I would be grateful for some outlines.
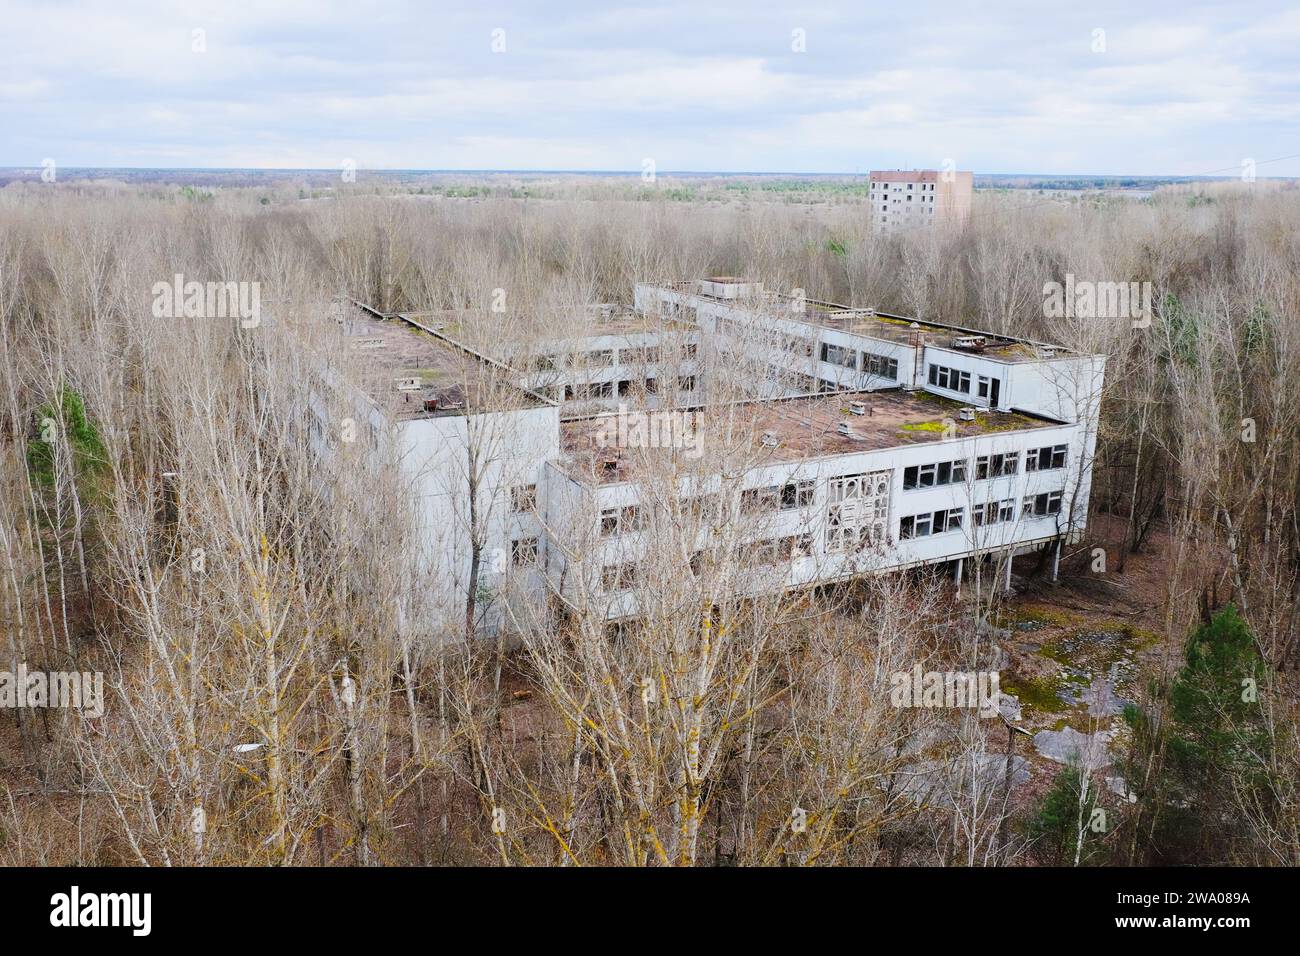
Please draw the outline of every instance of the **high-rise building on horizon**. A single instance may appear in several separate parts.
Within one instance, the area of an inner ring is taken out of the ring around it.
[[[973,174],[969,171],[909,170],[873,171],[869,175],[869,199],[873,222],[878,230],[885,231],[906,226],[964,225],[970,214],[973,186]]]

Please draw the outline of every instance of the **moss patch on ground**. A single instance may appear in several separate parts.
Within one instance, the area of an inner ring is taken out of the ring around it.
[[[1159,638],[1151,632],[1145,632],[1127,625],[1121,625],[1110,628],[1080,628],[1044,643],[1039,650],[1038,654],[1064,665],[1085,665],[1094,670],[1101,670],[1132,659],[1137,652],[1156,642]]]
[[[910,423],[902,425],[901,428],[906,431],[919,432],[943,432],[946,428],[944,421],[928,421],[919,423]]]
[[[1018,430],[1022,428],[1023,424],[1015,418],[995,417],[980,412],[975,419],[975,423],[984,433],[992,433]]]
[[[1057,694],[1057,683],[1054,677],[1035,677],[1021,680],[1013,679],[1001,681],[1000,685],[1001,691],[1015,696],[1022,706],[1036,713],[1059,713],[1067,707]]]
[[[1001,683],[1004,690],[1019,697],[1029,719],[1055,718],[1054,728],[1086,725],[1089,720],[1089,691],[1099,679],[1111,680],[1114,694],[1129,700],[1140,677],[1139,653],[1160,641],[1159,636],[1124,622],[1079,615],[1049,605],[1033,604],[1011,609],[999,616],[998,625],[1021,637],[1021,653],[1030,656]]]

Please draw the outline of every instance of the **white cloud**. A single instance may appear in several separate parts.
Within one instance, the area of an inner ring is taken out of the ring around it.
[[[19,3],[8,4],[0,70],[0,164],[27,165],[53,155],[64,165],[334,166],[345,155],[378,167],[638,168],[641,156],[654,154],[661,168],[832,172],[957,158],[962,167],[985,171],[1192,173],[1216,168],[1243,143],[1259,158],[1300,152],[1300,12],[1272,0],[1236,16],[1222,7],[1163,0],[1135,11],[1130,3],[1102,0],[1077,11],[1024,3],[997,15],[965,3],[916,2],[883,10],[843,0],[787,12],[735,3],[620,5],[576,0],[548,12],[523,3],[439,11],[413,0],[373,8],[350,2],[291,2],[250,9],[215,3]],[[507,52],[493,55],[489,39],[495,27],[506,29]],[[807,53],[790,50],[790,31],[797,26],[808,34]],[[1096,26],[1107,30],[1107,52],[1093,53],[1089,41]],[[1264,175],[1300,173],[1300,161],[1260,169]],[[191,51],[193,29],[205,29],[206,53]]]

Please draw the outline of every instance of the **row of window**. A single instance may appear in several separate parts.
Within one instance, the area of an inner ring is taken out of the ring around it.
[[[1019,452],[1009,452],[976,457],[976,463],[975,474],[976,480],[981,480],[1014,475],[1018,473],[1020,456]]]
[[[908,213],[907,218],[911,219],[911,213],[915,211],[919,211],[932,216],[935,212],[934,206],[926,206],[916,207],[906,206],[902,208]],[[879,221],[883,224],[889,223],[889,216],[883,213],[887,206],[882,204],[882,214]],[[895,221],[898,221],[899,216],[895,216]]]
[[[742,490],[741,508],[742,514],[757,514],[806,508],[812,504],[815,496],[815,481],[801,480],[783,484]],[[959,459],[904,468],[903,489],[910,490],[947,486],[966,482],[967,461]],[[611,536],[641,530],[640,513],[635,505],[603,510],[601,516],[601,536]],[[1019,465],[1019,452],[980,456],[975,459],[975,478],[979,480],[1016,475]],[[1026,471],[1042,471],[1066,467],[1067,445],[1055,445],[1029,450],[1026,454]],[[531,510],[535,505],[535,485],[512,489],[512,510],[517,512]],[[708,496],[709,515],[716,513],[716,496]],[[844,479],[838,479],[831,484],[833,493]],[[702,507],[706,499],[697,499]]]
[[[748,542],[739,549],[737,560],[751,561],[758,565],[779,565],[791,560],[811,555],[813,550],[813,536],[809,533]],[[642,570],[636,562],[620,562],[603,567],[601,573],[601,586],[604,591],[618,591],[635,586]],[[689,563],[690,570],[697,576],[702,573],[708,551],[697,551],[691,557]]]
[[[971,376],[969,372],[940,365],[931,364],[928,368],[928,381],[930,385],[949,390],[970,394]]]
[[[966,371],[939,365],[931,364],[928,368],[927,378],[930,385],[966,394],[971,393],[971,374]],[[999,397],[998,385],[1000,380],[995,380],[983,375],[978,375],[976,395],[981,399],[993,401]]]
[[[916,537],[923,537],[962,529],[963,508],[938,510],[900,518],[899,539],[908,539]]]
[[[904,474],[903,489],[907,490],[963,483],[966,477],[966,460],[954,460],[946,462],[933,463],[922,465],[905,467]]]
[[[822,343],[820,356],[821,361],[856,371],[861,371],[867,374],[895,381],[898,379],[898,362],[895,358],[865,351],[861,352],[845,346]]]
[[[743,514],[751,514],[775,511],[785,511],[806,507],[812,504],[816,485],[811,479],[783,484],[743,490],[741,494],[741,509]]]
[[[706,523],[714,521],[721,513],[720,508],[721,499],[719,493],[709,493],[686,498],[681,501],[681,510],[683,515]]]
[[[763,347],[776,351],[788,352],[805,357],[812,357],[814,345],[813,340],[800,335],[762,327],[721,316],[716,319],[716,330],[720,334],[738,341],[748,348]]]
[[[538,552],[539,540],[535,537],[510,540],[511,564],[518,567],[530,566],[536,563]],[[537,502],[535,483],[510,488],[510,511],[516,514],[528,513],[535,510]]]
[[[645,379],[643,384],[625,380],[616,382],[612,381],[563,386],[563,401],[582,401],[601,398],[624,397],[632,394],[634,385],[640,385],[646,394],[658,394],[658,378],[651,377]],[[682,391],[694,391],[696,386],[696,376],[682,376],[677,378],[677,390]],[[560,393],[557,385],[554,395],[557,399]]]
[[[1026,472],[1039,472],[1065,468],[1068,460],[1068,445],[1061,444],[1026,450]],[[1017,474],[1020,458],[1019,451],[978,457],[976,461],[976,479],[980,480]]]
[[[620,349],[602,349],[586,352],[542,354],[533,357],[530,364],[533,371],[557,371],[569,368],[590,368],[609,367],[616,364],[635,365],[660,363],[661,351],[659,346],[639,346]],[[689,359],[695,358],[697,346],[693,343],[683,345],[684,358]]]
[[[813,340],[798,335],[775,333],[774,342],[781,349],[801,356],[810,358],[813,353],[814,344]]]
[[[981,506],[974,507],[972,513],[973,522],[975,526],[981,526],[1014,521],[1015,511],[1015,504],[1014,499],[1006,499],[999,501],[991,501]]]
[[[908,490],[962,483],[966,478],[966,463],[963,459],[908,467],[904,469],[903,489]],[[1020,452],[1010,452],[980,456],[975,459],[975,479],[982,480],[1018,474]],[[1063,444],[1032,449],[1026,451],[1025,471],[1036,472],[1065,468],[1068,457],[1068,445]]]
[[[778,565],[790,560],[812,555],[813,539],[811,533],[802,534],[746,543],[743,547],[739,556],[740,560],[751,560],[760,565]]]
[[[747,514],[794,510],[812,505],[816,484],[809,480],[757,488],[746,489],[741,492],[741,511]],[[600,518],[600,536],[612,537],[641,530],[643,526],[643,516],[638,506],[633,504],[601,510]],[[718,495],[711,494],[683,500],[683,513],[710,520],[717,514]]]
[[[796,535],[750,542],[742,546],[737,558],[763,565],[775,565],[811,555],[813,550],[813,537],[810,532]],[[960,531],[964,522],[964,508],[948,508],[901,517],[898,539],[912,539]],[[866,524],[860,527],[835,527],[828,530],[827,551],[836,552],[871,546],[882,530],[878,524]],[[1015,521],[1015,499],[1005,499],[975,507],[971,516],[976,527]],[[1024,497],[1022,504],[1022,517],[1029,518],[1051,516],[1061,512],[1063,491],[1058,490]],[[602,586],[607,592],[625,589],[634,585],[639,570],[636,562],[622,562],[602,568]],[[512,563],[522,565],[535,563],[537,555],[537,538],[512,541]],[[616,525],[629,510],[635,513],[635,507],[605,511]],[[696,574],[700,573],[704,552],[696,552],[689,564]]]
[[[545,354],[534,356],[531,365],[534,371],[555,371],[573,367],[605,367],[615,365],[615,350],[598,350],[590,352],[561,354]]]
[[[960,530],[963,524],[964,508],[953,508],[934,511],[900,518],[899,539],[906,539],[922,537]],[[1021,507],[1022,517],[1028,519],[1060,514],[1064,491],[1058,490],[1027,496],[1023,499]],[[1004,499],[973,507],[972,515],[973,522],[976,527],[1002,523],[1015,521],[1015,499]]]
[[[658,364],[660,360],[660,348],[656,346],[645,346],[618,350],[618,356],[622,364]]]
[[[741,511],[746,514],[793,510],[810,506],[814,501],[815,483],[811,479],[742,490]],[[966,463],[963,459],[908,467],[904,469],[903,490],[921,489],[964,483],[966,476]],[[640,513],[636,505],[604,509],[601,514],[601,536],[613,536],[641,529]],[[980,480],[1017,474],[1020,453],[1005,453],[976,457],[976,478]],[[1066,467],[1067,445],[1055,445],[1029,450],[1026,454],[1026,471],[1036,472]],[[536,508],[536,484],[511,488],[511,512],[516,513],[530,512]],[[696,499],[699,509],[707,508],[711,515],[717,510],[714,496]]]

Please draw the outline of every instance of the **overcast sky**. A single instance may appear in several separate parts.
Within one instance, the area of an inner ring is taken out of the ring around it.
[[[0,165],[37,166],[48,157],[62,166],[337,168],[348,159],[361,168],[639,170],[647,157],[664,171],[857,172],[882,167],[939,167],[945,159],[977,172],[1231,175],[1253,157],[1261,177],[1300,173],[1300,4],[1148,2],[830,2],[797,4],[564,2],[551,4],[306,2],[268,4],[0,1]]]

